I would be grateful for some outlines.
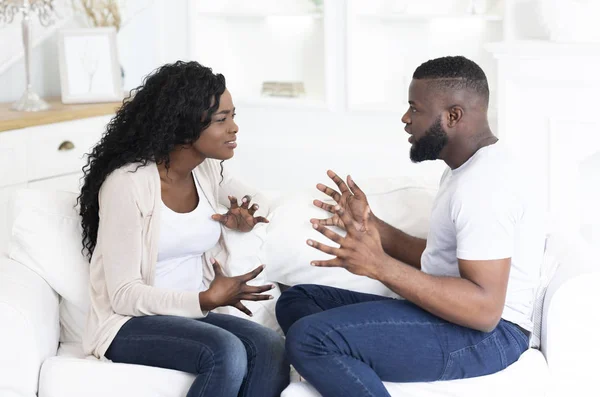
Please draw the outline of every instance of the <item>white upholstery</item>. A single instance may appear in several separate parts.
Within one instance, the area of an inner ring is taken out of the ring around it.
[[[185,396],[194,379],[192,375],[177,371],[146,366],[122,364],[84,358],[79,345],[69,344],[63,344],[59,350],[58,355],[45,361],[41,369],[39,397],[81,397],[134,396],[181,397]],[[114,392],[120,390],[119,395]]]
[[[478,378],[426,383],[394,383],[384,382],[386,388],[392,397],[478,397],[482,396],[491,397],[519,396],[536,397],[544,397],[549,387],[549,372],[542,354],[537,350],[531,349],[522,355],[518,362],[498,373]],[[322,397],[319,393],[306,382],[294,382],[282,393],[281,397]]]
[[[77,241],[76,222],[69,223],[69,211],[73,211],[58,194],[41,193],[20,203],[21,219],[32,223],[19,226],[19,218],[15,225],[20,243],[11,251],[18,261],[0,258],[0,397],[34,397],[39,389],[39,397],[97,396],[135,397],[150,396],[183,397],[193,379],[191,375],[164,369],[119,364],[82,357],[77,343],[85,308],[85,299],[79,292],[86,286],[70,284],[82,283],[80,269],[66,267],[75,264]],[[548,241],[548,247],[560,265],[548,288],[543,307],[542,350],[530,350],[515,364],[499,373],[479,378],[435,383],[387,384],[392,396],[530,396],[599,395],[595,379],[596,360],[600,355],[600,345],[595,343],[595,331],[600,328],[600,312],[596,307],[600,299],[600,271],[597,258],[578,240],[573,241],[553,233]],[[262,257],[272,259],[266,279],[280,278],[273,265],[278,259],[284,267],[286,261],[264,253],[273,239],[293,251],[307,239],[296,232],[285,235],[285,229],[278,229],[276,220],[264,235],[240,243],[263,247]],[[400,210],[392,204],[387,210],[382,206],[375,208],[376,197],[373,201],[375,213],[385,218],[385,211],[404,226],[426,229],[422,220],[411,226],[408,218],[404,219],[398,215],[419,216],[415,210]],[[307,382],[293,382],[284,393],[284,397],[306,397],[315,396]],[[240,252],[241,267],[250,267],[260,259]],[[398,192],[398,187],[389,182],[389,193]],[[278,203],[283,206],[292,202],[284,196]],[[262,317],[265,322],[273,321],[272,313]],[[292,224],[306,215],[290,214],[296,217]],[[380,190],[382,203],[386,197]],[[59,301],[59,291],[65,294]],[[273,308],[263,308],[265,314]],[[282,256],[290,253],[282,249]]]
[[[331,241],[313,229],[309,221],[312,218],[329,218],[331,214],[312,205],[313,199],[318,198],[327,203],[333,203],[333,199],[313,189],[294,194],[279,200],[271,217],[268,229],[268,238],[264,244],[263,249],[269,279],[289,286],[308,283],[315,283],[378,295],[394,297],[398,296],[379,282],[369,278],[355,275],[340,268],[319,268],[308,265],[313,260],[325,260],[333,257],[308,246],[305,241],[310,238],[328,245],[334,245]],[[368,180],[361,184],[361,188],[368,196],[373,213],[392,225],[416,237],[426,238],[429,226],[428,221],[436,189],[425,185],[409,178],[379,179]],[[336,229],[339,234],[344,235],[344,230]]]

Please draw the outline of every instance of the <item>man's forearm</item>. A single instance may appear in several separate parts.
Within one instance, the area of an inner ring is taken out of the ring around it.
[[[421,256],[425,249],[426,245],[426,240],[411,236],[375,217],[375,222],[380,235],[383,247],[385,252],[392,257],[417,269],[421,269]]]
[[[488,332],[495,328],[502,315],[496,310],[491,297],[486,295],[486,291],[482,288],[469,280],[458,277],[449,277],[433,276],[399,262],[390,257],[387,262],[382,268],[382,273],[376,278],[397,294],[427,311],[450,322],[470,328]]]

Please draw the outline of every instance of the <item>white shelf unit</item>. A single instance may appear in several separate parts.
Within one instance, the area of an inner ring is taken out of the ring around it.
[[[426,60],[447,55],[463,55],[477,62],[486,72],[490,86],[490,118],[493,124],[496,111],[496,62],[484,46],[490,42],[502,41],[504,25],[503,0],[487,0],[487,8],[483,14],[468,13],[470,0],[424,0],[419,2],[380,0],[366,2],[359,0],[347,0],[347,108],[352,111],[376,111],[402,113],[407,109],[408,89],[414,70]]]
[[[235,103],[251,106],[267,106],[315,109],[327,109],[328,103],[326,92],[325,29],[324,13],[321,7],[316,7],[311,0],[281,0],[277,1],[259,0],[254,1],[236,0],[215,1],[211,0],[191,1],[191,58],[210,67],[216,72],[224,74]],[[263,82],[303,82],[305,94],[296,97],[278,97],[261,95]]]

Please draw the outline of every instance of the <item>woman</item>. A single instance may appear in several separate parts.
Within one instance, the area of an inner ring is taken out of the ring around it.
[[[234,155],[238,127],[234,121],[235,109],[223,76],[195,62],[179,62],[158,68],[120,109],[108,125],[106,133],[89,157],[79,202],[83,229],[83,246],[90,258],[91,304],[84,340],[84,348],[87,353],[117,362],[146,365],[179,370],[197,375],[188,393],[188,397],[213,396],[278,396],[289,381],[289,367],[284,359],[284,341],[275,331],[239,317],[209,312],[217,307],[232,306],[251,316],[242,300],[258,301],[273,298],[262,293],[272,289],[272,285],[250,286],[246,284],[262,271],[262,266],[243,276],[228,277],[219,264],[227,264],[227,234],[220,226],[246,232],[267,219],[254,216],[259,205],[250,205],[250,196],[244,196],[240,207],[236,198],[250,192],[223,174],[222,162]],[[216,213],[217,203],[231,206],[224,216]]]

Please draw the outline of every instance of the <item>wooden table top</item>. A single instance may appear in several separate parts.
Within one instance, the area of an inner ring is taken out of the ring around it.
[[[78,104],[63,104],[59,98],[44,98],[51,106],[50,110],[35,112],[23,112],[15,111],[10,109],[12,103],[0,103],[0,132],[5,131],[60,122],[105,115],[114,114],[121,105],[121,102]]]

